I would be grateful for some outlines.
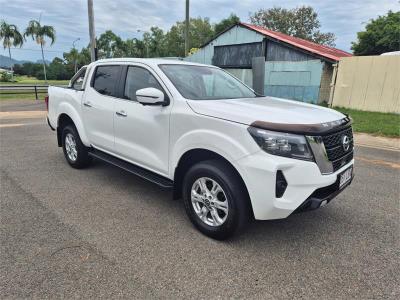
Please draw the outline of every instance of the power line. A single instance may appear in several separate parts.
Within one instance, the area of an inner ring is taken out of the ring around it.
[[[39,51],[39,52],[42,50],[38,49],[23,48],[11,47],[9,48],[13,50],[31,51]],[[44,49],[45,52],[57,52],[55,53],[68,52],[65,50],[48,50]]]

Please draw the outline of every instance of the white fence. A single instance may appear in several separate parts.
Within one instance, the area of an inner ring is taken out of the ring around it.
[[[400,113],[400,56],[355,56],[341,59],[339,63],[337,76],[333,94],[332,106],[343,107],[368,111]]]

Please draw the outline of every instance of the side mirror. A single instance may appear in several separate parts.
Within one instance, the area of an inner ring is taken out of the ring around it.
[[[136,97],[139,103],[143,104],[144,105],[161,105],[165,104],[164,101],[164,93],[161,91],[155,88],[145,88],[136,91]]]
[[[83,77],[78,77],[74,82],[69,84],[69,87],[77,91],[82,91],[82,87],[84,79]]]

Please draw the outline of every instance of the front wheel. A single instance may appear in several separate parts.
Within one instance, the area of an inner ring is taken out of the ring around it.
[[[70,165],[74,168],[80,169],[85,167],[89,165],[91,161],[91,157],[89,156],[87,147],[83,144],[76,129],[74,125],[68,125],[63,128],[62,133],[62,146],[65,158]]]
[[[190,168],[184,179],[183,186],[183,198],[185,209],[191,221],[195,226],[199,230],[204,234],[215,239],[222,240],[232,236],[245,225],[249,218],[249,202],[246,190],[234,169],[226,163],[218,160],[212,160],[199,163]]]

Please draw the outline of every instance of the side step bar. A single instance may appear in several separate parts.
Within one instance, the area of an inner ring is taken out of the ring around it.
[[[89,151],[89,155],[93,157],[101,160],[111,164],[140,177],[156,184],[163,188],[173,188],[173,181],[169,179],[141,167],[125,161],[121,159],[115,157],[104,152],[97,150],[93,149]]]

